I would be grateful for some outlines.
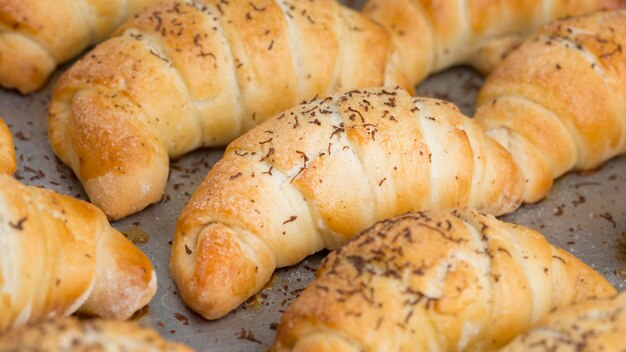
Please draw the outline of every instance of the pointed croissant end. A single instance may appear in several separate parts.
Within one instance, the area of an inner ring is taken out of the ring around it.
[[[211,223],[199,231],[188,232],[178,231],[173,244],[173,250],[170,265],[174,278],[178,286],[183,301],[195,311],[207,319],[219,319],[227,314],[261,289],[270,279],[272,274],[276,267],[276,262],[274,256],[268,247],[255,236],[242,229],[234,229],[220,223]]]
[[[36,42],[20,33],[4,32],[0,36],[0,53],[6,53],[6,55],[0,55],[0,86],[11,89],[15,89],[24,94],[29,94],[38,90],[46,83],[49,76],[56,68],[56,62],[47,50]]]
[[[78,310],[83,313],[109,319],[125,320],[129,318],[137,311],[147,305],[154,296],[157,288],[157,280],[155,271],[150,261],[144,253],[120,233],[110,227],[99,244],[103,255],[98,256],[97,270],[95,278],[95,284],[92,292],[86,302]]]
[[[76,93],[73,88],[64,89],[62,80],[59,88],[55,93],[56,98],[50,107],[49,124],[49,137],[55,153],[74,170],[84,186],[91,201],[105,212],[109,218],[116,220],[141,210],[160,200],[166,187],[169,165],[169,158],[165,144],[154,131],[153,127],[142,118],[143,114],[142,109],[122,93],[104,88],[96,88]]]

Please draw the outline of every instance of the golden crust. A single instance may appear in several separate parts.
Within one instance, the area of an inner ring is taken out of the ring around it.
[[[2,119],[0,117],[0,174],[13,174],[16,169],[16,162],[15,149],[13,139],[9,129]]]
[[[410,97],[399,90],[352,91],[343,96],[320,100],[289,110],[238,139],[228,147],[225,157],[209,175],[181,217],[176,238],[195,238],[197,231],[211,221],[221,222],[263,242],[275,256],[277,266],[289,265],[322,248],[336,248],[372,222],[406,211],[471,206],[496,215],[510,211],[523,202],[534,202],[544,197],[555,179],[573,168],[591,168],[626,151],[626,134],[620,99],[626,92],[626,60],[621,48],[626,46],[626,13],[618,11],[571,19],[546,26],[507,59],[488,79],[480,95],[476,122],[465,118],[445,102]],[[200,260],[188,260],[183,264],[175,254],[172,258],[172,269],[194,271]],[[249,276],[260,288],[262,276]],[[295,240],[288,236],[292,230],[300,234]],[[202,295],[215,295],[208,286]],[[185,287],[185,279],[180,277],[178,284]],[[228,213],[219,209],[227,203]],[[194,241],[183,241],[191,247]]]
[[[542,24],[561,17],[590,13],[603,9],[616,9],[624,6],[624,0],[579,0],[575,1],[563,0],[554,1],[532,0],[504,0],[492,1],[474,0],[456,1],[434,0],[371,0],[366,4],[363,12],[381,24],[393,34],[393,39],[400,54],[400,62],[404,72],[413,84],[417,84],[429,74],[454,65],[469,63],[474,65],[482,72],[487,73],[501,60],[501,56],[521,42],[520,38],[528,35]]]
[[[156,290],[156,279],[152,265],[144,254],[121,234],[110,227],[103,213],[90,204],[40,188],[25,186],[8,176],[0,176],[0,234],[3,238],[0,259],[0,330],[56,316],[67,316],[80,308],[82,312],[115,319],[126,319],[149,302]]]
[[[553,309],[593,297],[607,297],[616,292],[604,278],[573,256],[551,245],[538,232],[516,225],[503,223],[492,217],[469,209],[410,213],[378,223],[326,258],[318,270],[316,279],[287,310],[280,323],[272,351],[312,351],[314,345],[317,351],[390,350],[491,351],[505,344]]]
[[[626,63],[621,48],[626,46],[626,12],[613,12],[572,19],[546,26],[506,60],[487,81],[481,93],[476,121],[465,118],[450,103],[413,97],[398,89],[377,89],[349,92],[341,96],[322,99],[288,110],[234,141],[194,195],[179,221],[171,264],[174,272],[186,272],[188,276],[176,275],[179,287],[186,287],[189,275],[204,276],[199,270],[203,259],[181,256],[183,243],[193,251],[199,231],[209,223],[217,222],[237,231],[237,238],[258,239],[268,247],[255,245],[263,257],[274,254],[276,266],[290,265],[323,248],[336,248],[373,222],[407,211],[472,206],[489,213],[502,214],[513,210],[523,202],[534,202],[544,197],[555,179],[573,168],[590,168],[626,151],[626,130],[620,104],[626,84]],[[239,277],[238,284],[259,289],[274,269],[274,261],[261,275],[250,275],[247,281]],[[220,303],[213,301],[211,310],[218,306],[221,314],[235,307],[232,303],[247,298],[243,296]],[[221,297],[213,287],[197,288],[196,295]],[[186,295],[185,300],[196,309],[200,306],[194,297]],[[203,309],[206,318],[217,317]]]
[[[0,337],[0,350],[7,352],[28,351],[46,351],[50,352],[71,350],[77,352],[88,351],[92,352],[105,351],[129,351],[192,352],[192,349],[184,345],[167,341],[154,330],[142,327],[132,322],[100,320],[79,320],[75,318],[58,318],[49,321],[16,329],[5,334]]]
[[[500,134],[497,138],[508,150],[517,149],[513,154],[520,161],[537,167],[523,169],[530,184],[524,201],[536,201],[544,196],[553,179],[572,169],[592,169],[609,159],[626,151],[626,126],[623,109],[622,97],[626,96],[626,54],[620,49],[626,45],[626,12],[617,11],[603,13],[560,21],[546,26],[535,34],[520,48],[507,57],[488,78],[480,92],[478,100],[477,119],[485,128]],[[544,170],[540,175],[536,171],[538,167]]]
[[[54,90],[49,117],[49,135],[55,153],[74,170],[83,183],[91,200],[114,219],[140,210],[158,200],[164,189],[168,171],[168,157],[176,157],[199,147],[224,145],[251,128],[283,110],[318,95],[325,95],[339,90],[406,82],[393,63],[398,60],[386,31],[365,17],[330,0],[290,2],[267,0],[253,2],[240,0],[226,1],[167,1],[145,10],[119,28],[114,37],[98,46],[62,76]],[[92,156],[101,154],[108,157],[102,162]],[[103,175],[108,175],[106,181],[97,180]]]
[[[167,181],[169,166],[169,160],[166,147],[161,139],[155,136],[155,127],[145,120],[143,110],[126,96],[100,88],[79,93],[74,97],[72,107],[73,111],[68,122],[50,117],[49,124],[49,137],[51,145],[64,162],[75,166],[75,172],[94,204],[98,205],[111,219],[118,219],[128,214],[142,210],[145,206],[159,201]],[[135,119],[126,119],[127,115],[135,116]],[[137,198],[148,202],[137,202]],[[149,67],[147,60],[143,67]]]
[[[620,351],[626,349],[626,341],[624,337],[626,333],[626,294],[623,293],[617,296],[610,298],[591,300],[558,310],[548,315],[526,332],[518,337],[512,342],[500,350],[501,352],[528,351],[532,352],[539,351],[571,352],[578,351]]]
[[[399,88],[356,91],[304,104],[283,113],[252,130],[229,145],[222,160],[217,163],[194,194],[179,219],[170,265],[185,302],[209,320],[223,316],[260,289],[269,279],[275,268],[295,264],[307,256],[324,248],[335,249],[375,221],[409,211],[471,205],[496,213],[506,213],[518,207],[524,190],[520,171],[509,154],[452,104],[434,99],[414,98]],[[243,267],[235,276],[228,268]]]
[[[70,0],[41,1],[37,0],[5,0],[0,5],[0,86],[17,89],[24,94],[31,93],[41,88],[57,65],[69,60],[89,46],[102,40],[127,17],[147,5],[157,2],[157,0],[138,0],[126,1],[96,0],[85,2]]]

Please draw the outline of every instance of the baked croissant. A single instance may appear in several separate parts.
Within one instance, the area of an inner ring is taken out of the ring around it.
[[[553,309],[595,297],[604,297],[615,294],[615,290],[602,276],[567,252],[549,244],[541,234],[525,227],[502,222],[473,210],[438,211],[406,214],[378,223],[326,258],[317,271],[317,277],[288,309],[282,318],[272,351],[492,351],[505,344]]]
[[[609,159],[626,152],[626,110],[623,103],[626,98],[626,52],[621,48],[626,48],[626,11],[613,11],[559,21],[544,27],[502,62],[487,79],[479,94],[476,118],[484,127],[489,135],[510,151],[524,174],[526,185],[524,199],[527,203],[542,199],[552,185],[554,179],[573,169],[594,169]]]
[[[41,88],[58,65],[71,59],[89,46],[103,40],[124,20],[145,6],[160,0],[92,0],[88,1],[72,0],[1,0],[0,5],[0,86],[19,90],[23,94],[31,93]]]
[[[91,200],[113,219],[121,218],[160,200],[166,184],[169,159],[203,146],[221,146],[268,118],[307,99],[353,88],[399,83],[410,89],[394,62],[395,55],[387,32],[364,16],[338,4],[333,0],[305,1],[245,0],[188,0],[184,1],[168,1],[145,10],[117,30],[114,37],[98,46],[66,72],[55,87],[50,108],[49,135],[54,152],[75,171]]]
[[[0,259],[0,331],[49,318],[69,315],[78,310],[83,313],[111,319],[126,319],[150,301],[156,290],[156,278],[154,270],[148,258],[124,236],[109,226],[104,214],[93,205],[40,188],[26,186],[8,176],[0,175]]]
[[[624,351],[626,347],[626,302],[626,292],[614,297],[587,301],[573,306],[560,309],[550,314],[533,326],[530,330],[519,336],[512,342],[499,351],[502,352],[529,351],[580,352],[603,351]]]
[[[4,121],[0,117],[0,174],[13,174],[16,169],[16,163],[15,150],[13,140],[10,131]]]
[[[399,64],[412,83],[418,83],[431,73],[459,64],[470,64],[483,73],[488,73],[508,52],[516,47],[529,35],[541,25],[557,18],[595,12],[601,9],[616,9],[624,6],[623,0],[496,0],[487,1],[479,0],[445,1],[439,0],[369,0],[362,11],[381,24],[393,34],[393,40],[400,54]]]
[[[194,350],[186,346],[167,341],[154,330],[142,327],[132,322],[101,320],[80,320],[73,318],[50,320],[42,323],[13,330],[0,337],[0,350],[6,352],[31,351],[44,351],[48,352],[65,351],[83,352],[118,351],[190,352]]]
[[[510,212],[519,206],[524,189],[522,173],[508,152],[485,134],[476,122],[462,115],[454,104],[427,98],[413,98],[399,87],[350,92],[343,95],[318,100],[293,108],[262,124],[229,145],[222,160],[216,164],[193,195],[178,221],[171,260],[171,267],[182,298],[197,312],[209,319],[221,317],[259,290],[270,278],[275,268],[292,265],[323,248],[335,249],[376,221],[409,211],[416,210],[471,206],[497,214]]]
[[[570,167],[587,168],[624,152],[624,140],[614,138],[625,134],[624,120],[611,99],[623,91],[626,82],[615,75],[611,93],[602,86],[591,92],[582,86],[593,87],[588,75],[570,74],[559,77],[564,92],[579,89],[575,106],[584,105],[584,123],[577,129],[559,129],[559,115],[521,115],[505,129],[499,123],[519,110],[502,97],[479,108],[478,122],[462,115],[454,105],[440,100],[413,98],[400,89],[371,89],[318,100],[289,110],[259,126],[232,143],[192,197],[178,221],[170,265],[183,300],[193,309],[208,319],[220,318],[259,290],[270,278],[275,268],[291,265],[324,248],[336,248],[376,221],[406,212],[468,206],[496,215],[511,212],[522,203],[540,200],[559,173],[549,173],[541,157],[567,150],[572,139],[595,138],[596,143],[579,143],[576,155],[582,162],[566,164]],[[626,40],[626,22],[619,24],[626,15],[619,12],[572,21],[590,21],[608,16],[617,40]],[[557,81],[555,76],[544,82],[537,73],[539,95],[555,104],[568,105],[568,96],[540,89],[542,83]],[[494,74],[505,82],[505,65],[512,73],[511,86],[523,75],[513,67],[518,54],[512,54]],[[554,68],[543,65],[545,54],[537,50],[522,62],[537,63],[547,73]],[[530,144],[516,134],[516,128],[538,141],[546,143]],[[541,105],[528,103],[528,109],[543,111]],[[487,80],[483,93],[490,92],[493,80]],[[564,22],[547,28],[567,28]],[[606,106],[598,103],[606,93]],[[571,49],[571,56],[581,56],[575,49]],[[532,92],[532,84],[527,84],[525,92]],[[605,75],[626,71],[615,69]],[[613,60],[623,57],[618,52]]]

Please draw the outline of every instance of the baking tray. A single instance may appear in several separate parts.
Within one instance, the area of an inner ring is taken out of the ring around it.
[[[313,277],[313,273],[325,253],[312,256],[296,266],[278,270],[266,288],[239,308],[221,320],[209,322],[189,310],[180,299],[168,268],[171,244],[177,218],[192,193],[206,174],[222,155],[222,149],[202,149],[172,162],[168,186],[163,200],[140,213],[114,223],[115,227],[128,235],[152,260],[158,274],[158,291],[151,303],[134,318],[142,324],[153,327],[167,338],[186,343],[200,351],[265,351],[274,339],[276,326],[283,312]],[[626,286],[626,157],[612,160],[599,169],[592,172],[570,174],[558,180],[546,199],[539,203],[524,206],[514,213],[503,217],[506,221],[518,223],[538,230],[545,234],[551,242],[571,252],[600,272],[621,292]],[[53,82],[58,78],[61,68],[44,91],[27,97],[0,88],[0,114],[11,128],[15,140],[18,159],[18,170],[15,176],[27,184],[42,186],[82,199],[86,199],[84,191],[72,172],[55,157],[47,141],[46,116]],[[433,76],[420,86],[417,94],[445,99],[456,103],[465,114],[472,115],[476,93],[483,79],[468,68],[455,68]]]

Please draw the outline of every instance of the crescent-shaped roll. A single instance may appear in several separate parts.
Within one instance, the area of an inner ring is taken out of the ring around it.
[[[93,205],[41,188],[25,186],[9,176],[0,175],[0,273],[0,331],[49,318],[66,316],[78,311],[86,314],[113,319],[125,319],[147,304],[156,292],[156,278],[154,270],[148,258],[126,238],[110,226],[104,214]]]
[[[124,351],[149,352],[190,352],[194,350],[184,345],[167,341],[154,330],[142,327],[132,322],[104,320],[79,320],[75,318],[66,318],[53,320],[16,329],[0,336],[0,350],[6,352],[33,351],[60,352],[64,351],[85,352]]]
[[[625,351],[626,345],[626,292],[617,296],[609,298],[590,300],[573,306],[560,309],[550,314],[533,326],[530,330],[519,336],[512,342],[500,350],[500,352],[584,352],[607,351]]]
[[[292,265],[323,248],[335,249],[375,222],[407,211],[468,206],[476,207],[499,215],[517,209],[524,191],[523,175],[508,152],[485,134],[476,122],[462,115],[454,104],[427,98],[414,98],[398,87],[352,92],[307,103],[287,111],[259,126],[230,144],[221,160],[213,168],[193,195],[178,221],[171,260],[171,267],[181,295],[187,304],[206,318],[220,318],[259,290],[270,278],[275,268]]]
[[[16,169],[16,162],[15,149],[13,139],[9,129],[2,119],[0,117],[0,174],[13,174]]]
[[[511,340],[554,309],[595,297],[605,297],[615,294],[615,290],[602,276],[570,254],[550,244],[540,233],[524,227],[503,222],[470,209],[405,214],[378,223],[326,258],[317,271],[317,277],[286,311],[279,325],[272,351],[493,351]]]
[[[418,83],[431,73],[459,64],[470,64],[483,73],[487,73],[511,50],[518,46],[526,37],[543,24],[561,17],[574,16],[606,9],[624,8],[624,0],[466,0],[369,0],[365,6],[363,12],[381,24],[393,34],[393,41],[399,51],[402,68],[412,83]]]
[[[119,28],[113,37],[90,52],[63,75],[54,90],[49,113],[49,136],[53,150],[78,176],[91,200],[111,218],[121,218],[160,200],[167,180],[170,159],[200,147],[224,145],[251,128],[279,112],[311,98],[354,88],[398,84],[411,88],[394,63],[397,59],[388,33],[363,15],[340,5],[333,0],[301,1],[254,0],[182,0],[168,1],[145,10]]]
[[[515,125],[504,131],[497,125],[491,129],[490,118],[500,121],[516,111],[501,110],[475,120],[464,117],[452,103],[426,98],[412,98],[404,90],[388,88],[356,91],[311,102],[286,111],[249,132],[229,145],[222,160],[216,164],[193,195],[178,221],[170,264],[182,298],[193,309],[208,319],[220,318],[263,287],[277,267],[289,266],[324,248],[334,249],[377,221],[409,211],[432,210],[468,206],[496,215],[511,212],[524,202],[534,202],[544,197],[550,187],[537,187],[537,179],[550,186],[559,173],[547,173],[541,154],[557,153],[570,147],[561,143],[592,136],[597,144],[578,143],[579,153],[600,162],[624,152],[624,139],[612,139],[625,134],[625,115],[585,114],[587,124],[570,129],[559,129],[559,114],[553,114],[542,120],[542,116],[519,115]],[[522,131],[530,126],[535,127],[533,138],[547,143],[531,145],[516,137],[515,129]],[[577,86],[586,82],[584,75],[561,77],[563,86]],[[598,163],[568,164],[570,169],[592,167]],[[537,52],[526,61],[542,63],[543,57]],[[484,110],[505,105],[498,98],[496,103],[489,102]],[[604,107],[591,98],[586,104]],[[599,99],[595,92],[581,96]],[[532,151],[538,160],[527,157]],[[609,152],[600,146],[613,146]],[[615,13],[614,18],[623,17],[622,13]],[[529,105],[541,111],[540,105]]]
[[[161,0],[1,0],[0,5],[0,86],[18,90],[25,95],[41,88],[58,65],[71,59],[89,46],[104,40],[121,22],[145,6],[156,3]]]
[[[526,183],[524,201],[533,202],[543,198],[556,178],[573,169],[593,169],[610,159],[626,152],[626,49],[626,15],[626,11],[613,11],[559,21],[544,27],[504,60],[487,79],[479,94],[476,119],[487,130],[487,134],[495,139],[511,153],[523,172]]]

